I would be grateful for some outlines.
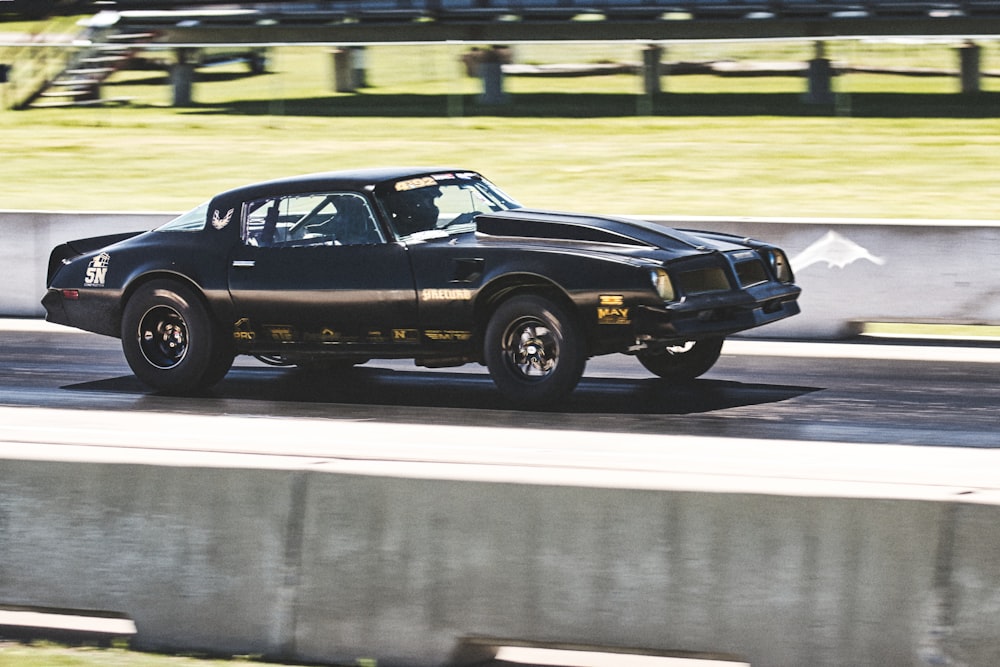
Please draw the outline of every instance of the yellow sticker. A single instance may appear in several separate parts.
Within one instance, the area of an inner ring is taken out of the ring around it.
[[[272,340],[282,342],[286,342],[293,341],[295,337],[293,328],[289,326],[277,325],[265,325],[270,334]]]
[[[392,329],[393,341],[399,343],[413,343],[418,342],[418,331],[415,329]]]
[[[307,342],[320,342],[325,343],[340,342],[344,340],[343,334],[329,327],[325,327],[321,331],[315,332],[305,332],[303,335],[303,340]]]
[[[466,289],[432,289],[428,288],[421,291],[421,300],[426,301],[456,301],[471,300],[472,296],[472,290]]]
[[[437,186],[437,181],[431,177],[423,177],[397,182],[395,185],[395,191],[407,191],[426,187]]]
[[[600,307],[597,309],[598,323],[602,325],[627,325],[631,323],[629,316],[629,308],[608,308]]]
[[[436,341],[467,341],[471,339],[472,335],[471,331],[457,330],[426,330],[425,335],[430,339]]]
[[[255,338],[255,334],[252,329],[249,319],[245,317],[238,320],[234,323],[234,330],[233,334],[234,340],[241,341],[253,341]]]

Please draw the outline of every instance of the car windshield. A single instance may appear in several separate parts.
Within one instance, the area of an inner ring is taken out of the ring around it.
[[[190,211],[181,215],[167,223],[156,229],[156,231],[200,231],[205,228],[209,204],[209,202],[206,202]]]
[[[480,213],[501,211],[521,207],[517,203],[493,185],[475,173],[445,173],[405,179],[386,184],[376,191],[376,196],[399,238],[412,237],[418,234],[423,237],[471,231],[475,230],[474,217]]]

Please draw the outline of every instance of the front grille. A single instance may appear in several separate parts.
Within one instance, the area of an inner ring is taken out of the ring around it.
[[[713,267],[681,272],[678,277],[679,286],[682,292],[689,296],[721,291],[728,291],[731,287],[723,269]]]
[[[747,287],[767,282],[768,278],[766,270],[762,262],[755,259],[739,262],[735,264],[736,273],[739,281],[742,287]]]

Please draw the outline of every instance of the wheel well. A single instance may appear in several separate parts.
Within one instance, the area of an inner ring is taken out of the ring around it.
[[[213,320],[215,316],[206,297],[200,287],[188,278],[180,274],[168,272],[154,272],[152,273],[144,274],[131,282],[123,292],[119,305],[117,316],[117,328],[121,329],[121,319],[127,303],[139,288],[151,282],[158,280],[165,280],[174,282],[187,287],[195,293]]]
[[[475,305],[474,315],[476,344],[477,349],[482,350],[486,327],[491,316],[502,303],[516,296],[530,294],[543,296],[563,306],[571,316],[575,318],[581,330],[585,332],[588,350],[591,346],[590,333],[579,316],[577,306],[566,292],[556,283],[536,275],[523,274],[506,276],[491,283],[483,289]]]

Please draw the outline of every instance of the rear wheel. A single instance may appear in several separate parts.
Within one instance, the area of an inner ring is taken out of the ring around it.
[[[500,305],[490,319],[486,330],[484,355],[492,378],[504,396],[521,407],[543,407],[561,399],[575,388],[583,372],[586,361],[586,350],[580,327],[567,310],[549,299],[534,294],[514,297]]]
[[[213,322],[204,304],[194,290],[174,281],[156,280],[139,287],[126,304],[123,312],[121,334],[123,351],[131,369],[140,380],[155,390],[171,393],[186,393],[206,388],[215,384],[227,373],[234,359],[234,349],[232,344]]]
[[[693,341],[680,345],[669,347],[662,351],[654,353],[648,352],[638,354],[637,358],[646,369],[662,378],[675,381],[685,381],[695,379],[709,370],[719,359],[724,341],[723,337],[698,341]]]

